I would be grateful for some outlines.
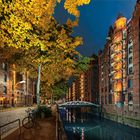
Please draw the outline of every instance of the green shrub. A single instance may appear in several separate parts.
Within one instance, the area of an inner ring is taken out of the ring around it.
[[[37,116],[41,118],[41,117],[43,113],[44,117],[49,117],[53,114],[52,113],[51,109],[46,106],[39,106],[37,109]]]

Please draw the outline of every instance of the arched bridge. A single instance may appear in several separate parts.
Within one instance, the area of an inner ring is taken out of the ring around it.
[[[70,102],[66,102],[62,104],[59,104],[59,107],[74,108],[79,107],[100,107],[100,105],[89,102],[85,101],[68,101]]]

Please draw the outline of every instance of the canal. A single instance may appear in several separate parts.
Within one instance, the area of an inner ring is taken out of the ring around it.
[[[64,129],[68,138],[68,140],[140,140],[140,130],[119,124],[112,121],[107,120],[100,117],[100,114],[91,108],[85,108],[81,107],[83,108],[68,108],[70,109],[64,108],[60,108],[59,110],[61,118],[63,122]]]

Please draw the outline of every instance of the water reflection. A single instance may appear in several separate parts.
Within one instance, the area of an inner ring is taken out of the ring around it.
[[[68,137],[68,140],[140,140],[140,130],[131,128],[126,126],[123,126],[114,122],[106,120],[102,120],[98,118],[95,114],[95,110],[94,112],[91,108],[82,108],[68,109],[64,108],[66,109],[60,109],[61,118],[62,118],[64,125],[65,130]]]

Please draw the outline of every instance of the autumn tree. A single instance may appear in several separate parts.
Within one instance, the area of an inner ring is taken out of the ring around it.
[[[80,14],[77,8],[84,4],[88,4],[91,0],[65,0],[64,4],[64,8],[71,14],[72,14],[76,17],[75,21],[68,20],[66,24],[60,26],[53,16],[54,10],[57,2],[61,2],[61,0],[0,0],[0,57],[11,63],[15,63],[17,70],[21,71],[26,70],[30,72],[30,77],[37,77],[37,69],[39,64],[42,64],[41,75],[41,80],[45,83],[46,87],[51,87],[63,79],[67,80],[69,77],[78,72],[75,70],[81,69],[80,61],[84,60],[80,55],[75,49],[77,47],[82,44],[82,37],[74,37],[71,35],[73,30],[73,26],[77,25],[78,21],[78,18]]]

